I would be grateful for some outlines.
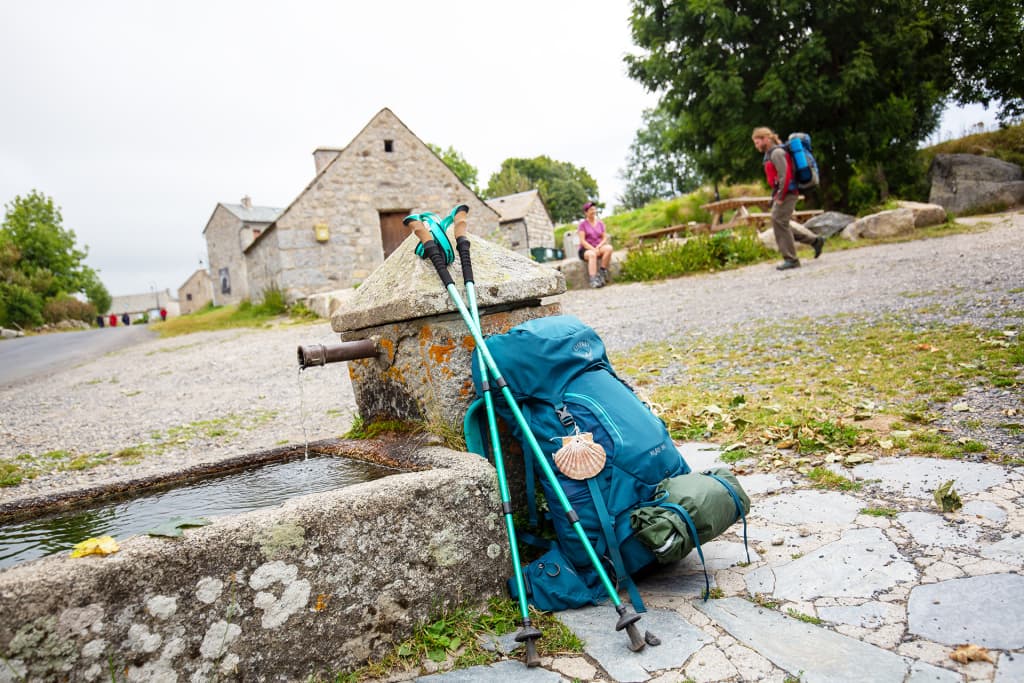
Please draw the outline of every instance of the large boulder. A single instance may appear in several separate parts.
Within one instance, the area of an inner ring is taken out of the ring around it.
[[[827,238],[840,233],[848,225],[856,220],[855,216],[833,211],[828,211],[813,217],[804,224],[806,228],[815,234]]]
[[[928,173],[931,183],[929,202],[938,205],[955,214],[988,210],[996,210],[1024,202],[1024,171],[1020,166],[989,157],[967,154],[937,154]]]
[[[947,214],[945,209],[941,205],[907,201],[900,201],[897,203],[899,208],[911,209],[914,214],[914,224],[916,228],[928,227],[928,226],[944,224],[947,219]]]
[[[759,239],[766,248],[776,251],[778,251],[778,247],[776,242],[773,228],[770,227],[758,233]],[[802,235],[811,239],[818,236],[810,230],[806,226],[795,221],[790,221],[790,227],[795,236]]]
[[[854,240],[861,238],[873,238],[897,236],[913,232],[915,228],[915,221],[914,210],[907,208],[898,208],[900,209],[889,210],[866,216],[851,223],[842,231],[842,236],[847,239]]]

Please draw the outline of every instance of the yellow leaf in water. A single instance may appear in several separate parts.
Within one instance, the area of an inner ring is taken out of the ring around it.
[[[990,663],[994,663],[986,649],[977,645],[971,644],[964,644],[957,647],[955,651],[950,654],[950,658],[962,664],[966,664],[972,661],[985,661]]]
[[[101,536],[87,539],[75,545],[70,557],[74,558],[78,558],[93,554],[102,555],[108,555],[119,551],[119,547],[115,539],[110,536]]]

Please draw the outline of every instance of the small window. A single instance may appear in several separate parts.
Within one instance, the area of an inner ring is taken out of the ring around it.
[[[387,153],[392,153],[394,145],[393,144],[393,140],[386,139],[384,142],[384,151]]]
[[[188,301],[192,301],[192,295],[193,294],[189,293],[187,294],[186,295],[186,300]]]

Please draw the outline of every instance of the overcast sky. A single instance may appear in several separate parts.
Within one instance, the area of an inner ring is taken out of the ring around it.
[[[545,155],[586,168],[598,182],[601,200],[612,207],[623,188],[619,174],[643,111],[657,99],[626,76],[623,55],[634,50],[628,30],[629,0],[586,2],[519,0],[513,3],[445,0],[422,2],[320,0],[293,2],[182,0],[175,2],[33,0],[0,3],[0,204],[38,188],[62,207],[64,222],[89,249],[88,262],[114,295],[178,288],[206,257],[202,230],[218,202],[235,203],[248,194],[256,205],[286,207],[314,176],[312,151],[319,146],[344,147],[381,108],[388,107],[422,140],[458,150],[478,171],[482,187],[506,158]],[[944,120],[943,128],[957,134],[979,121],[992,124],[995,113],[975,108]]]

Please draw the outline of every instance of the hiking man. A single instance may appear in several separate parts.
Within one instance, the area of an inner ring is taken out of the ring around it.
[[[786,270],[800,267],[800,262],[796,255],[795,240],[813,246],[815,259],[820,256],[825,242],[824,237],[819,236],[814,238],[798,233],[794,233],[789,224],[798,199],[798,188],[793,176],[793,163],[788,151],[774,131],[766,127],[758,127],[753,130],[752,137],[753,142],[758,151],[763,153],[764,168],[768,184],[772,189],[772,198],[771,211],[773,232],[777,246],[784,259],[778,270]]]

